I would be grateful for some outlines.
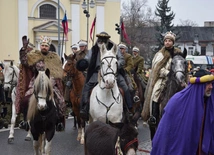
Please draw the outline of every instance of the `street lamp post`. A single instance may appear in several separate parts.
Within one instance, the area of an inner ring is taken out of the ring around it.
[[[87,44],[88,42],[89,27],[89,16],[90,18],[89,10],[89,5],[90,7],[90,8],[94,8],[95,6],[95,4],[93,0],[90,1],[90,4],[89,1],[90,0],[87,0],[87,2],[86,4],[86,0],[84,0],[82,4],[82,9],[84,9],[83,13],[86,15],[87,21]]]

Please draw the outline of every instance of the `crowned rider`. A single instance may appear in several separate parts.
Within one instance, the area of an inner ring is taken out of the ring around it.
[[[21,56],[20,57],[21,63],[30,69],[31,69],[33,77],[31,79],[28,89],[25,93],[25,97],[22,99],[21,103],[25,105],[29,103],[29,99],[33,93],[33,86],[35,78],[34,73],[35,70],[44,70],[48,68],[50,71],[50,75],[54,91],[54,98],[56,103],[57,103],[59,119],[59,123],[65,125],[65,108],[66,108],[63,95],[63,90],[62,75],[63,77],[62,63],[60,58],[57,53],[49,51],[49,50],[51,43],[51,39],[46,36],[41,36],[40,39],[40,47],[41,51],[37,50],[29,50],[28,45],[29,47],[29,38],[28,41],[26,36],[24,36],[23,42],[23,46],[20,51]],[[62,130],[62,126],[57,126],[57,130]]]
[[[108,50],[109,50],[113,47],[114,43],[108,38],[112,37],[105,32],[101,32],[101,33],[96,35],[97,39],[96,44],[92,47],[91,51],[92,53],[91,57],[92,58],[88,57],[89,63],[90,61],[89,66],[87,72],[86,81],[83,89],[81,103],[81,108],[80,115],[83,119],[87,121],[89,118],[89,101],[90,93],[93,88],[98,82],[98,73],[100,69],[100,62],[101,64],[100,55],[100,48],[102,44],[105,44],[107,49]],[[123,89],[125,93],[124,98],[125,96],[126,103],[130,106],[127,108],[131,109],[132,107],[132,101],[131,96],[126,95],[127,93],[128,87],[123,77],[119,74],[117,78],[118,86],[122,88]],[[120,50],[117,55],[118,63],[118,70],[122,69],[124,65],[124,59],[120,52]]]
[[[166,84],[167,78],[167,76],[170,70],[171,62],[172,59],[175,53],[180,52],[182,51],[178,48],[174,47],[175,37],[176,35],[170,31],[171,32],[167,32],[164,36],[164,46],[161,50],[156,53],[152,61],[152,69],[150,74],[145,92],[145,98],[144,105],[142,113],[142,117],[144,121],[148,121],[149,124],[154,126],[155,127],[156,127],[159,116],[159,101],[160,95],[164,88]],[[151,138],[153,138],[152,136],[151,134]]]

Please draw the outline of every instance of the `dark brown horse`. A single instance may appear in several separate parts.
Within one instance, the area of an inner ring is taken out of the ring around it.
[[[147,82],[145,78],[144,80],[141,76],[140,78],[140,75],[135,72],[137,71],[133,71],[133,74],[134,80],[137,86],[137,90],[135,94],[138,96],[139,96],[139,98],[140,100],[136,102],[133,106],[134,110],[134,112],[138,111],[142,111],[143,106],[144,102],[144,98],[145,100],[144,95],[145,91]]]
[[[67,62],[65,63],[64,67],[64,71],[67,75],[65,76],[68,76],[72,78],[72,88],[70,92],[70,100],[72,104],[72,109],[74,113],[76,118],[77,118],[78,129],[78,133],[77,140],[80,141],[81,144],[84,144],[84,132],[85,122],[81,120],[80,115],[80,107],[81,95],[85,80],[85,78],[82,72],[78,70],[77,71],[76,64],[76,58],[75,60],[76,54],[68,56],[65,54],[64,56]]]

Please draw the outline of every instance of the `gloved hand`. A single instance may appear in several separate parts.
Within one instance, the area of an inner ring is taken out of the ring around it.
[[[27,36],[24,36],[22,37],[23,49],[27,49],[29,43],[29,39],[27,39]]]

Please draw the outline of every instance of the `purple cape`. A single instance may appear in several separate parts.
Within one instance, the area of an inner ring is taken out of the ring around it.
[[[202,121],[204,113],[204,92],[206,84],[190,84],[187,88],[175,94],[168,102],[164,110],[164,113],[152,142],[152,148],[151,155],[195,155],[197,151],[199,143],[201,126],[202,126]],[[213,88],[211,97],[208,98],[206,110],[206,116],[204,130],[202,149],[205,154],[211,153],[214,154],[214,88]]]

